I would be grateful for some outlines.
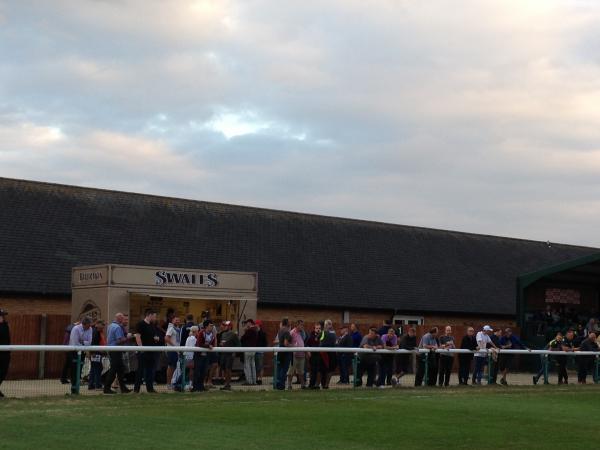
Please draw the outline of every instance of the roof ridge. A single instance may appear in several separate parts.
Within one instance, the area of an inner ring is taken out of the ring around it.
[[[5,182],[14,182],[40,186],[52,186],[76,190],[101,192],[111,194],[122,194],[131,196],[186,202],[194,204],[205,204],[224,207],[271,213],[286,214],[303,217],[310,217],[370,225],[419,230],[442,233],[453,233],[467,236],[491,238],[505,240],[535,243],[539,243],[543,244],[551,241],[544,241],[538,240],[464,231],[448,229],[427,227],[415,225],[400,224],[373,220],[352,218],[305,212],[284,210],[269,208],[209,201],[137,192],[68,184],[44,181],[21,179],[4,177],[0,177],[0,183]],[[556,242],[551,242],[554,244],[568,247],[585,249],[600,250],[598,248],[589,246]]]

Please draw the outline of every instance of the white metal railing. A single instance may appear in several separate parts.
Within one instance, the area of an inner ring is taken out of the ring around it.
[[[338,347],[215,347],[211,349],[200,347],[172,346],[82,346],[60,345],[0,345],[0,351],[23,352],[38,352],[42,351],[55,352],[71,352],[75,351],[88,352],[135,352],[139,351],[148,352],[200,352],[231,353],[254,352],[274,353],[297,352],[316,352],[365,354],[391,354],[395,355],[403,354],[429,353],[433,350],[422,349],[407,350],[403,349],[393,350]],[[471,354],[482,353],[491,354],[495,353],[508,354],[566,355],[579,356],[600,356],[600,352],[588,351],[579,351],[569,352],[549,350],[528,350],[494,349],[471,350],[463,349],[437,349],[433,352],[444,354]]]

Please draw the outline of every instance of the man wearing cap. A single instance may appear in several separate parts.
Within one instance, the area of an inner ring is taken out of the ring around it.
[[[478,352],[475,353],[475,367],[472,378],[472,384],[481,385],[481,381],[485,365],[487,365],[488,356],[487,347],[497,348],[495,344],[491,340],[490,336],[493,332],[493,328],[486,324],[481,331],[477,333],[476,338]]]
[[[69,343],[70,346],[89,346],[91,343],[93,335],[91,326],[92,322],[90,318],[88,317],[82,319],[81,323],[73,327],[71,331]],[[80,372],[84,362],[80,358],[78,367],[78,352],[74,350],[71,354],[72,367],[71,365],[71,393],[76,395],[77,391],[76,384],[81,375],[77,373],[78,368]]]
[[[221,332],[219,338],[219,347],[240,347],[240,341],[237,333],[233,329],[233,325],[231,321],[225,321],[221,323]],[[220,366],[223,371],[224,381],[224,385],[220,390],[231,390],[231,380],[234,357],[234,353],[220,353]]]
[[[244,371],[245,381],[244,385],[256,385],[256,352],[244,352]],[[242,347],[257,347],[258,343],[258,332],[255,323],[252,319],[248,319],[244,324],[245,326],[245,331],[241,338],[241,343]]]
[[[6,317],[8,313],[2,309],[0,309],[0,345],[11,345],[10,336],[10,332],[8,324]],[[0,385],[2,384],[8,372],[10,361],[10,352],[4,351],[0,351]],[[0,398],[4,397],[4,395],[0,390]]]

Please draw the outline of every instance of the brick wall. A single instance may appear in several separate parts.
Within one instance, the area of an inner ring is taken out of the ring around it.
[[[50,314],[71,315],[71,300],[70,296],[64,297],[23,296],[12,296],[0,295],[0,308],[7,310],[10,315],[45,314]]]

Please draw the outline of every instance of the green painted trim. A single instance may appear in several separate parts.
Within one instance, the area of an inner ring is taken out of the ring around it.
[[[539,270],[521,275],[518,278],[521,288],[524,289],[545,276],[560,272],[591,263],[600,261],[600,253],[596,253],[591,255],[585,256],[577,259],[571,260],[552,266],[547,267]]]

